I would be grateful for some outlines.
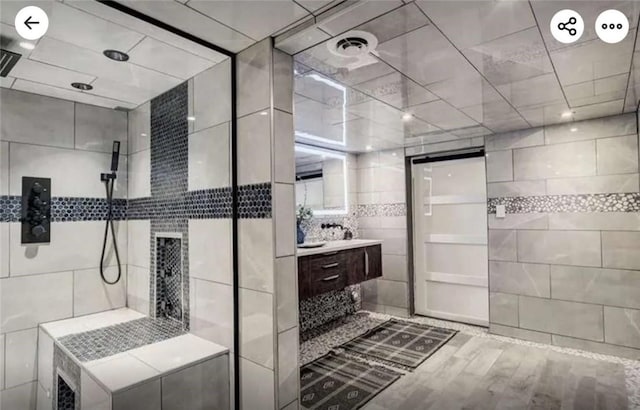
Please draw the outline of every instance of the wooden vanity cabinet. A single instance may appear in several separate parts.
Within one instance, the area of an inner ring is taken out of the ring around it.
[[[359,283],[382,276],[381,244],[369,246],[359,247],[298,257],[299,299],[305,299],[334,290],[340,290],[347,286]]]

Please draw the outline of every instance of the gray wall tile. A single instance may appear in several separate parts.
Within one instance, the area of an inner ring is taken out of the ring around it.
[[[489,261],[489,285],[491,291],[542,297],[550,297],[549,270],[549,266],[540,264],[528,264],[507,262]]]
[[[640,232],[602,232],[602,240],[603,266],[606,267],[628,269],[640,269]]]
[[[640,360],[640,350],[633,349],[631,348],[596,342],[580,339],[557,335],[552,335],[552,344],[554,345],[576,349],[589,351],[602,354],[618,356],[634,360]]]
[[[601,139],[597,140],[597,169],[598,175],[605,175],[631,173],[638,173],[638,136],[635,134],[626,136]]]
[[[532,214],[506,214],[505,218],[496,218],[495,214],[488,215],[488,224],[490,229],[548,229],[547,214],[534,213]]]
[[[502,293],[490,292],[489,306],[490,318],[489,322],[518,327],[518,297],[515,295],[506,294]]]
[[[568,230],[627,230],[640,231],[640,213],[620,212],[585,212],[583,213],[558,213],[548,214],[549,229]]]
[[[640,310],[618,308],[605,306],[604,309],[605,333],[605,341],[612,344],[640,348]]]
[[[551,343],[551,334],[545,333],[512,327],[504,326],[497,324],[491,323],[489,329],[490,333],[509,337],[532,341],[539,343],[544,343],[548,344]]]
[[[640,308],[640,275],[635,271],[563,266],[551,266],[551,294],[554,299],[558,299],[635,308]]]
[[[514,180],[524,180],[578,176],[591,176],[596,174],[596,168],[595,141],[582,141],[550,146],[546,146],[518,149],[514,150]]]
[[[589,231],[534,231],[518,231],[517,245],[518,249],[518,261],[526,262],[588,266],[601,266],[601,254],[600,233]]]
[[[638,192],[639,182],[638,174],[622,174],[624,175],[598,176],[574,178],[565,178],[551,179],[547,180],[547,195],[576,194],[616,193]]]
[[[506,197],[529,196],[541,196],[547,193],[545,180],[533,180],[529,181],[517,181],[511,182],[489,183],[487,185],[487,192],[488,198]]]
[[[492,182],[513,181],[513,167],[512,150],[506,150],[504,151],[495,151],[486,154],[486,168],[487,172],[486,177],[487,182]]]
[[[489,250],[489,260],[516,261],[517,259],[516,230],[489,230],[488,240]]]
[[[485,139],[485,149],[488,151],[493,151],[497,150],[521,148],[540,145],[544,145],[544,132],[543,128],[532,128],[534,129],[529,129],[486,136]]]
[[[602,306],[580,303],[536,298],[525,296],[519,296],[519,309],[520,327],[533,330],[598,341],[603,341],[603,321]]]
[[[247,114],[269,107],[271,100],[270,94],[271,86],[270,66],[272,62],[271,40],[269,38],[255,44],[239,53],[237,59],[237,116],[241,117]]]
[[[546,144],[554,144],[563,143],[571,141],[586,140],[613,136],[628,135],[636,132],[635,125],[635,113],[619,116],[614,116],[578,122],[576,123],[569,123],[545,127],[545,140]],[[575,129],[575,131],[570,130]]]

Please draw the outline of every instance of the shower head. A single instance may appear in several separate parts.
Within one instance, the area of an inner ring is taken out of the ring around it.
[[[113,146],[111,164],[111,170],[114,174],[118,169],[119,158],[120,146],[120,141],[115,141],[113,142]]]

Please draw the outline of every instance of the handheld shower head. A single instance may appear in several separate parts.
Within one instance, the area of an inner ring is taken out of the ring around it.
[[[111,171],[115,173],[118,169],[119,158],[120,146],[120,141],[115,140],[113,143],[112,157],[111,162]]]

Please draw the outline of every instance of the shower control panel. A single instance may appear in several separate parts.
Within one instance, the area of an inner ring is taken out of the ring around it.
[[[22,177],[22,199],[21,244],[50,243],[51,200],[51,178]]]

